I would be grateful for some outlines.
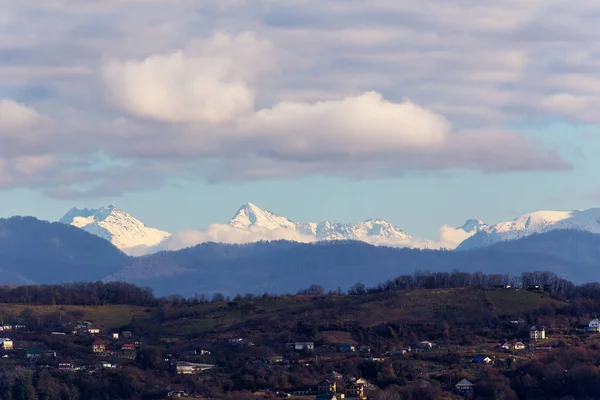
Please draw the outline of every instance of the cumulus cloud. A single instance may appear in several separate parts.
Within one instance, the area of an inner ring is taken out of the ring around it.
[[[174,234],[155,247],[142,246],[131,248],[125,250],[128,254],[137,256],[160,251],[174,251],[195,246],[204,243],[211,242],[235,244],[244,244],[262,241],[271,241],[284,240],[305,243],[310,243],[318,241],[314,236],[303,234],[294,229],[288,228],[271,229],[262,227],[254,226],[247,228],[238,228],[224,224],[213,224],[202,230],[186,230]],[[455,228],[445,225],[440,228],[437,239],[414,238],[410,237],[405,239],[380,237],[366,237],[361,241],[377,246],[424,249],[454,249],[464,240],[476,233],[475,229],[468,232],[461,228]]]
[[[229,225],[221,224],[214,224],[209,226],[204,230],[189,230],[180,232],[173,235],[160,244],[154,251],[171,250],[178,250],[207,242],[232,243],[251,243],[261,241],[286,240],[307,243],[314,242],[315,238],[309,235],[304,235],[292,229],[270,229],[254,226],[246,229],[236,228]]]
[[[250,86],[254,77],[262,68],[264,57],[268,57],[269,43],[259,41],[252,33],[238,35],[218,34],[208,39],[195,41],[188,52],[179,51],[168,54],[153,55],[141,60],[120,61],[111,59],[103,68],[103,75],[111,101],[126,112],[139,117],[174,123],[201,123],[216,124],[229,121],[235,117],[254,111],[255,90]]]
[[[172,169],[158,172],[154,181],[132,178],[115,185],[112,171],[91,171],[80,163],[66,163],[74,179],[69,187],[66,174],[53,174],[60,185],[45,192],[63,198],[122,193],[168,182],[170,177],[210,180],[284,178],[317,175],[331,175],[365,179],[434,170],[467,169],[488,172],[570,169],[570,165],[555,151],[521,133],[498,128],[528,118],[539,119],[561,115],[576,121],[596,122],[600,32],[589,28],[589,16],[600,10],[594,2],[568,4],[563,1],[496,1],[474,4],[471,0],[410,2],[384,0],[339,2],[334,0],[275,2],[268,0],[251,3],[234,0],[205,5],[185,0],[174,2],[143,0],[74,2],[66,0],[11,2],[2,0],[0,43],[11,56],[0,62],[0,83],[13,85],[20,99],[30,95],[38,109],[10,100],[0,100],[0,157],[49,157],[84,160],[99,152],[115,163],[124,162],[141,177],[143,160],[171,163]],[[92,188],[77,187],[81,176],[96,177]],[[27,187],[33,181],[24,179],[21,186]]]

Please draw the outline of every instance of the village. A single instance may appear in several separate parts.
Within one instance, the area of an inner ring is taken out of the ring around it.
[[[0,367],[7,365],[19,365],[31,368],[54,368],[61,373],[79,373],[92,374],[136,364],[146,344],[143,337],[134,335],[131,331],[103,331],[86,320],[63,325],[64,330],[32,334],[23,324],[5,325],[1,329],[5,337],[0,339]],[[314,342],[291,342],[271,345],[269,354],[245,362],[255,364],[258,370],[281,366],[313,367],[317,365],[343,365],[348,362],[358,362],[362,364],[383,364],[395,359],[412,360],[422,360],[434,354],[444,354],[452,350],[453,344],[437,344],[427,339],[385,351],[372,351],[371,347],[353,342],[342,342],[335,345],[327,344],[320,346]],[[187,348],[163,353],[161,367],[173,374],[173,382],[165,387],[165,397],[190,397],[178,376],[199,376],[217,370],[226,371],[230,366],[215,363],[215,353],[234,350],[241,354],[256,346],[253,340],[243,337],[231,337],[227,339],[208,340],[202,348]],[[522,361],[552,350],[551,335],[544,326],[529,328],[529,336],[521,339],[462,348],[456,361],[468,370],[475,371],[483,367],[509,368]],[[319,399],[336,400],[340,399],[363,400],[370,398],[379,388],[363,377],[331,370],[323,375],[321,380],[314,386],[289,392],[274,390],[270,392],[276,396],[298,399]],[[70,343],[87,344],[86,356],[79,355],[70,358],[56,350],[43,345],[41,340],[35,338],[41,336],[49,337],[56,343],[62,343],[61,348]],[[474,373],[463,377],[454,384],[454,394],[468,397],[478,382],[471,377],[478,375]],[[577,330],[581,336],[600,334],[600,319],[593,318],[587,325]],[[521,325],[526,322],[518,319],[509,321],[510,325]],[[257,391],[254,396],[268,395],[269,390]],[[272,352],[277,348],[283,350],[279,355]]]

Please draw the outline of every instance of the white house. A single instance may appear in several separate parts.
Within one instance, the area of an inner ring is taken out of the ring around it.
[[[541,329],[538,329],[534,326],[532,326],[530,330],[530,340],[541,340],[546,339],[546,334],[545,327],[542,326]]]
[[[460,392],[468,392],[472,391],[475,385],[467,379],[463,379],[455,385],[456,390]]]
[[[305,350],[310,351],[314,350],[314,342],[295,342],[293,343],[288,343],[287,342],[286,347],[299,351]]]
[[[524,350],[526,348],[525,344],[521,342],[516,342],[514,346],[514,350]]]
[[[430,349],[434,347],[434,344],[432,342],[426,341],[421,341],[420,344],[421,348],[428,349]]]
[[[592,333],[596,333],[600,332],[600,320],[598,319],[594,319],[590,321],[588,325],[587,331]]]
[[[13,350],[13,342],[11,339],[7,338],[0,338],[0,348],[3,350]]]
[[[509,350],[511,349],[511,345],[510,342],[506,342],[501,345],[500,346],[501,349],[505,350]]]

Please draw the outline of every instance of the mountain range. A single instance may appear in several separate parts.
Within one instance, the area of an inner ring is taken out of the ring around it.
[[[297,222],[263,209],[251,203],[247,203],[238,209],[227,224],[215,224],[200,230],[189,230],[172,234],[158,229],[148,227],[141,221],[113,205],[95,209],[71,209],[59,222],[77,227],[107,240],[129,255],[144,255],[164,251],[178,250],[208,242],[233,243],[250,243],[265,240],[286,240],[305,243],[323,241],[357,240],[376,245],[429,249],[466,250],[490,246],[496,243],[523,238],[536,233],[543,233],[555,230],[577,230],[600,234],[600,208],[578,211],[539,211],[525,214],[513,220],[490,225],[476,219],[469,219],[460,227],[443,226],[440,230],[440,239],[430,240],[414,237],[397,226],[381,218],[377,218],[355,223],[321,222]]]
[[[177,251],[167,251],[136,257],[126,255],[107,240],[80,228],[61,223],[41,221],[31,217],[15,217],[0,220],[0,284],[42,284],[81,281],[110,280],[124,281],[152,288],[157,295],[179,294],[189,296],[199,293],[210,294],[220,292],[231,295],[238,293],[293,293],[312,284],[321,284],[326,290],[340,288],[345,290],[357,282],[372,286],[404,274],[410,274],[420,270],[448,272],[454,270],[517,275],[525,271],[543,270],[552,272],[578,283],[600,280],[600,235],[580,230],[553,230],[519,239],[499,242],[489,246],[458,251],[413,249],[376,246],[360,241],[320,241],[312,243],[303,243],[291,241],[274,241],[243,244],[205,243]]]

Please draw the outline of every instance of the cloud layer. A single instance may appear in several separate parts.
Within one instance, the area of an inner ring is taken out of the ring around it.
[[[43,2],[0,0],[0,88],[10,95],[0,101],[0,188],[30,187],[59,198],[113,195],[165,184],[174,179],[244,180],[329,175],[363,179],[445,170],[474,170],[488,173],[570,169],[570,163],[542,141],[505,127],[524,123],[537,124],[557,117],[596,124],[600,94],[600,33],[590,27],[600,6],[592,2],[568,3],[562,0],[485,2],[428,0],[417,4],[406,1],[320,1],[258,2],[226,1],[213,5],[181,0],[94,1],[76,4],[67,0]],[[153,179],[142,178],[151,170]]]

